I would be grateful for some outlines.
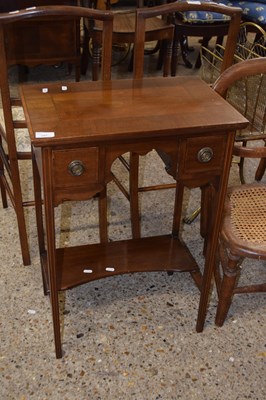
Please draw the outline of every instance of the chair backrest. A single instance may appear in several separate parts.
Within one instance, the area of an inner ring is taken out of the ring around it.
[[[75,65],[76,71],[76,77],[79,81],[80,57],[80,19],[71,17],[55,17],[48,19],[36,18],[29,20],[16,21],[14,24],[9,24],[5,26],[5,39],[8,44],[6,47],[8,61],[9,65],[20,65],[33,66],[43,64],[50,64],[54,65],[63,62]],[[79,0],[18,0],[6,1],[0,0],[0,12],[15,12],[18,10],[34,7],[55,5],[66,6],[77,6]]]
[[[78,0],[0,0],[0,11],[1,13],[13,11],[21,9],[25,9],[30,7],[37,6],[59,5],[63,5],[76,6]]]
[[[1,29],[3,29],[5,38],[3,40],[5,47],[5,57],[7,65],[18,63],[23,63],[24,54],[23,56],[24,47],[27,54],[27,58],[32,63],[36,62],[40,64],[41,58],[49,57],[49,51],[56,53],[62,51],[56,46],[52,49],[48,48],[47,54],[42,54],[46,50],[38,44],[35,45],[41,49],[30,49],[27,43],[27,37],[24,37],[25,31],[21,30],[21,35],[19,35],[19,30],[12,35],[12,31],[22,23],[29,21],[37,24],[42,23],[44,27],[47,19],[47,27],[50,28],[51,19],[64,18],[79,19],[83,17],[93,20],[98,20],[103,21],[103,48],[102,55],[104,62],[102,66],[102,79],[110,79],[111,75],[111,52],[112,30],[112,23],[113,17],[111,12],[87,9],[75,6],[44,6],[42,7],[31,7],[27,9],[0,14],[0,19]],[[52,42],[55,35],[60,34],[60,30],[56,32],[52,29],[46,29],[45,35],[52,36],[50,42]],[[75,37],[74,32],[70,31],[69,34]],[[67,45],[63,52],[67,52]],[[73,40],[69,36],[69,41]],[[21,43],[18,42],[21,37]],[[52,26],[56,29],[56,25]],[[71,47],[70,42],[68,47]]]
[[[55,17],[59,17],[88,18],[92,20],[99,20],[103,22],[103,30],[102,69],[102,80],[111,80],[111,65],[112,43],[112,34],[113,16],[112,12],[87,9],[82,7],[64,6],[46,6],[44,7],[36,7],[26,10],[20,10],[15,12],[3,13],[0,14],[0,84],[2,104],[5,126],[5,130],[0,125],[0,134],[7,144],[11,171],[12,175],[12,162],[18,158],[17,153],[14,129],[24,127],[21,123],[13,120],[12,110],[12,106],[20,105],[19,99],[11,99],[8,75],[8,68],[9,62],[7,49],[8,45],[5,35],[5,27],[20,21],[29,20],[33,20],[36,18],[49,19]],[[9,170],[8,165],[6,170]]]
[[[247,77],[259,74],[266,74],[266,58],[260,57],[261,58],[256,58],[248,60],[243,61],[233,65],[221,74],[220,76],[213,85],[213,89],[218,92],[221,96],[225,97],[228,89],[232,84],[241,79]]]
[[[266,57],[260,57],[243,61],[242,61],[233,65],[223,72],[213,85],[213,89],[225,98],[249,120],[250,124],[250,130],[257,132],[253,139],[266,139],[265,129],[266,129]],[[257,158],[266,157],[266,147],[249,147],[235,146],[234,154],[245,157],[255,157]],[[234,91],[229,89],[236,87]],[[251,134],[247,138],[252,139]]]
[[[134,48],[134,78],[141,78],[143,74],[143,61],[145,37],[145,23],[148,18],[166,16],[173,17],[177,12],[194,11],[204,11],[220,13],[229,16],[229,25],[226,46],[222,66],[222,72],[231,65],[232,66],[241,21],[242,9],[237,7],[229,7],[224,5],[213,3],[198,3],[200,4],[185,2],[177,2],[165,4],[160,6],[145,8],[140,8],[136,10],[136,30]]]

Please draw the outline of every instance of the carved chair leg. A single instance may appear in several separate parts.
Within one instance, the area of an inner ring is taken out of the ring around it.
[[[86,27],[84,27],[84,33],[82,46],[81,65],[81,74],[84,75],[85,75],[88,67],[89,51],[89,36]]]
[[[222,326],[225,320],[229,310],[232,300],[234,292],[234,289],[236,285],[237,279],[239,275],[241,261],[242,261],[240,257],[233,254],[229,251],[227,255],[225,248],[220,244],[219,252],[220,260],[222,265],[223,271],[223,275],[221,285],[219,291],[219,299],[217,309],[215,322],[217,326]]]
[[[92,65],[92,79],[93,81],[97,81],[99,77],[100,60],[101,56],[101,46],[95,43],[93,45],[93,53],[92,60],[93,58]]]
[[[165,77],[169,76],[169,74],[171,66],[172,45],[172,42],[167,41],[163,41],[163,76]]]
[[[176,27],[174,31],[174,36],[172,48],[172,53],[171,70],[171,76],[176,76],[178,59],[178,56],[179,42],[180,44],[179,39]]]

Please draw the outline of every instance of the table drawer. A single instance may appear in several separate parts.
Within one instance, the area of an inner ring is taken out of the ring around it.
[[[98,147],[90,147],[86,148],[81,148],[66,150],[59,150],[53,151],[53,181],[55,188],[68,188],[87,187],[89,184],[98,182],[99,173],[98,168],[98,159],[99,151]]]
[[[186,173],[200,173],[210,171],[219,171],[223,168],[224,156],[226,146],[227,136],[223,134],[218,134],[211,137],[210,136],[202,137],[194,137],[186,139],[185,144],[185,149],[183,169]]]

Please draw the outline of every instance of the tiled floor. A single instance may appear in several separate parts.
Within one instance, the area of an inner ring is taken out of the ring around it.
[[[71,290],[61,295],[62,327],[64,358],[55,360],[50,302],[43,294],[33,209],[29,209],[26,214],[31,251],[32,263],[28,268],[22,265],[14,210],[10,207],[4,210],[0,208],[1,231],[0,236],[1,273],[0,278],[1,337],[0,352],[0,400],[81,400],[85,399],[96,400],[178,400],[236,400],[251,399],[262,400],[266,398],[265,294],[240,296],[235,299],[223,328],[215,327],[216,294],[214,290],[211,300],[204,331],[199,334],[195,331],[199,294],[190,277],[185,274],[168,275],[164,273],[136,274],[114,277],[94,282]],[[65,245],[98,240],[96,200],[79,203],[67,203],[57,209],[58,242]],[[173,192],[169,190],[164,192],[143,194],[141,198],[143,235],[169,232],[171,225],[171,209],[173,202]],[[110,236],[112,240],[130,237],[129,203],[111,182],[108,188],[109,198]],[[197,260],[202,264],[201,243],[199,236],[199,220],[190,225],[184,225],[183,236]],[[143,181],[161,178],[168,180],[155,154],[151,153],[142,160]],[[243,273],[243,279],[251,280],[258,272],[265,277],[265,262],[249,262],[244,265],[250,269]],[[30,196],[32,180],[30,164],[22,167],[22,178],[26,196]],[[196,191],[186,191],[185,214],[196,207],[200,194]],[[238,181],[237,169],[233,165],[230,183]],[[48,78],[63,71],[46,70],[45,74]],[[38,80],[40,72],[36,70],[31,79]],[[252,176],[254,165],[250,164],[248,174]],[[180,67],[179,73],[192,73]]]

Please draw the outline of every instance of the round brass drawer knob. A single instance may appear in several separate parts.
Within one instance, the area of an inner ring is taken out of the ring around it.
[[[79,176],[83,174],[85,170],[85,166],[84,165],[81,161],[77,160],[74,160],[69,163],[68,168],[69,173],[73,176]]]
[[[199,162],[204,163],[208,163],[213,157],[213,150],[209,147],[204,147],[198,151],[197,158]]]

